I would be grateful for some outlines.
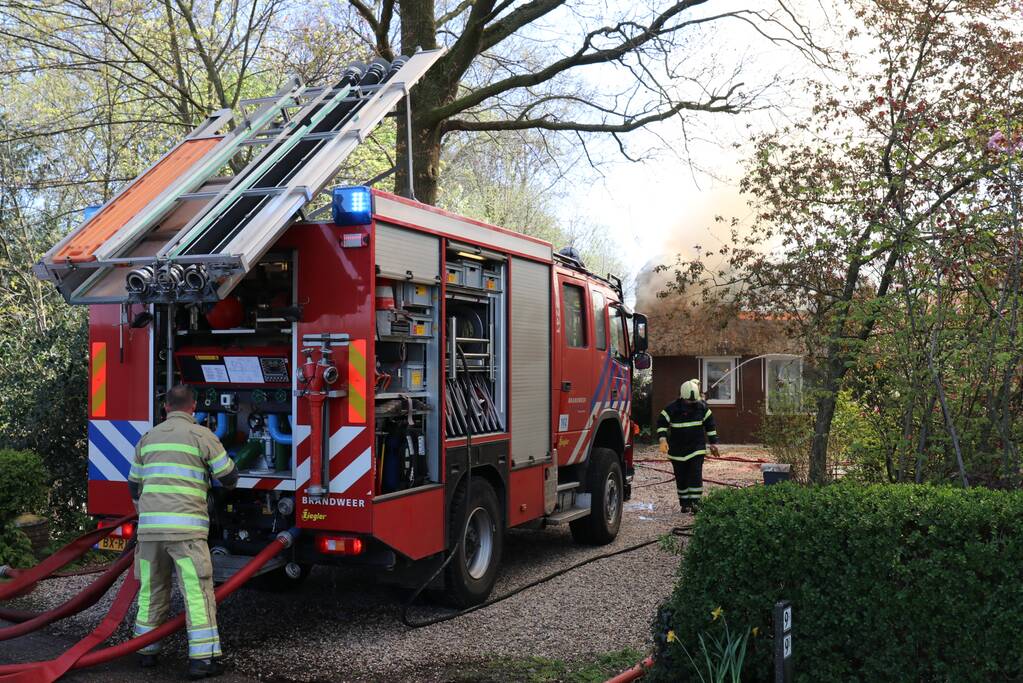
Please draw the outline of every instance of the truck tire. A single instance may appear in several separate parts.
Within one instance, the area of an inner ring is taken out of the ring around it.
[[[591,495],[590,515],[570,523],[570,529],[574,540],[578,543],[588,545],[606,545],[616,538],[621,524],[624,492],[622,471],[617,454],[613,450],[606,448],[594,448],[590,456],[591,461],[588,468],[588,490]]]
[[[453,500],[449,526],[450,546],[456,554],[446,569],[446,601],[455,607],[464,608],[480,604],[488,598],[496,581],[503,548],[503,521],[497,496],[491,484],[484,478],[472,477],[468,487],[460,486]]]

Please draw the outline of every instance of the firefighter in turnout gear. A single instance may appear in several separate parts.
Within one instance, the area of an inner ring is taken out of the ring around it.
[[[683,512],[696,512],[703,492],[702,483],[702,468],[708,447],[714,456],[718,456],[716,427],[712,413],[705,402],[700,399],[700,380],[693,379],[681,384],[680,398],[667,406],[660,414],[657,421],[657,430],[660,446],[660,452],[666,454],[673,466],[680,505]]]
[[[194,420],[195,399],[189,386],[177,385],[166,396],[167,419],[144,435],[137,445],[129,477],[129,490],[138,511],[138,535],[134,571],[140,583],[135,635],[142,635],[165,622],[169,606],[172,574],[176,573],[186,610],[189,653],[189,678],[196,679],[219,675],[223,671],[218,659],[221,655],[212,576],[212,564],[207,539],[209,528],[207,498],[211,478],[216,478],[226,489],[234,488],[238,479],[238,473],[217,437]],[[143,667],[155,666],[160,643],[139,650]]]

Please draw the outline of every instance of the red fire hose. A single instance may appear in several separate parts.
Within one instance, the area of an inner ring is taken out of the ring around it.
[[[653,666],[654,661],[652,656],[649,656],[631,668],[606,681],[606,683],[627,683],[638,679],[644,676],[647,670]]]
[[[0,681],[7,683],[52,683],[69,671],[86,653],[103,642],[112,635],[124,618],[139,589],[139,581],[130,573],[120,588],[108,613],[97,627],[88,635],[55,659],[47,661],[0,667]]]
[[[739,484],[732,482],[722,481],[703,477],[701,481],[718,485],[736,488],[743,488],[750,485]],[[642,467],[666,474],[673,474],[673,470],[666,470],[647,464],[641,462],[636,464],[637,467]],[[634,487],[636,488],[648,485],[667,483],[674,480],[673,478],[650,484],[641,484]]]
[[[136,651],[160,640],[181,628],[185,622],[185,615],[181,614],[153,630],[122,643],[92,652],[88,652],[108,637],[123,619],[138,589],[138,582],[130,573],[121,588],[107,616],[95,631],[55,660],[0,666],[0,681],[23,683],[51,683],[69,670],[84,668],[108,662]],[[273,557],[292,545],[299,532],[297,528],[278,534],[276,539],[256,555],[238,572],[215,590],[216,603],[220,603],[250,578]]]
[[[36,582],[47,577],[87,552],[94,544],[114,531],[122,524],[134,520],[136,515],[132,514],[116,520],[111,526],[99,528],[83,535],[69,543],[34,567],[23,570],[16,570],[5,567],[0,569],[0,576],[13,576],[11,581],[0,586],[0,600],[5,600],[22,595],[32,588]]]
[[[38,614],[16,625],[0,628],[0,641],[6,640],[32,632],[52,622],[80,612],[95,604],[124,571],[131,566],[133,559],[133,553],[129,552],[118,558],[101,576],[96,579],[84,590],[62,605],[49,611]],[[5,611],[0,609],[0,618],[6,618]]]
[[[735,456],[714,456],[709,454],[704,456],[705,460],[710,461],[727,461],[740,462],[754,464],[768,464],[774,461],[758,458],[747,458]],[[664,462],[664,458],[634,458],[634,462]]]

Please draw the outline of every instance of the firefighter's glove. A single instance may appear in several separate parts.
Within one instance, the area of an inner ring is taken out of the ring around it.
[[[662,454],[668,454],[668,440],[664,437],[660,437],[659,442],[659,452]]]

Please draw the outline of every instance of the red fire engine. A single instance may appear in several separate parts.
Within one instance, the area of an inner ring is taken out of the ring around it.
[[[505,528],[568,523],[577,542],[610,543],[618,531],[632,476],[631,377],[634,361],[646,362],[646,319],[625,307],[620,280],[589,273],[574,254],[554,253],[551,244],[366,187],[326,188],[344,158],[439,55],[427,51],[391,64],[353,65],[336,85],[315,89],[291,81],[273,97],[252,101],[241,126],[229,111],[215,114],[48,253],[36,268],[73,303],[90,306],[89,512],[102,517],[131,513],[126,481],[136,441],[161,415],[162,394],[177,382],[195,387],[199,419],[218,435],[243,475],[235,491],[213,490],[210,539],[218,577],[223,580],[286,528],[305,530],[289,551],[266,566],[269,580],[299,579],[316,563],[352,563],[377,568],[397,577],[426,576],[453,552],[445,573],[448,596],[459,605],[485,601],[496,579]],[[225,161],[255,148],[242,171],[220,177]],[[331,202],[313,210],[324,192]],[[332,221],[317,219],[330,209]]]

